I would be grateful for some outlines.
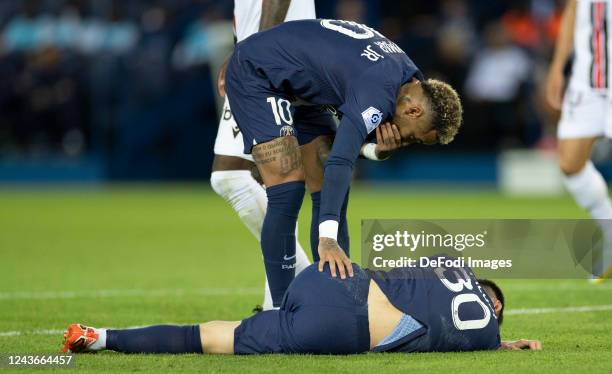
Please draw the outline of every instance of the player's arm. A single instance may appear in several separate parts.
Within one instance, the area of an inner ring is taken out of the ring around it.
[[[260,24],[259,31],[263,31],[281,23],[285,20],[289,7],[291,3],[291,0],[262,0],[262,8]]]
[[[563,71],[564,67],[567,62],[572,50],[574,41],[574,28],[576,16],[577,0],[568,0],[562,17],[559,37],[557,41],[553,58],[549,70],[546,87],[546,91],[547,99],[550,105],[557,110],[561,109],[565,82]]]
[[[376,64],[357,77],[345,97],[344,104],[339,107],[343,115],[337,130],[329,157],[325,165],[323,185],[321,191],[321,202],[319,218],[319,245],[318,252],[320,256],[319,270],[323,271],[324,263],[329,263],[332,276],[336,276],[336,265],[342,279],[348,273],[353,276],[352,263],[338,244],[337,237],[341,210],[348,192],[352,177],[354,164],[358,157],[363,144],[368,135],[393,115],[395,109],[398,84],[395,80],[397,76],[394,65]]]
[[[521,340],[513,341],[501,342],[500,350],[542,350],[542,343],[537,340],[519,339]]]
[[[350,185],[352,178],[354,164],[360,153],[361,147],[367,135],[365,128],[362,129],[352,121],[346,114],[341,121],[336,134],[329,157],[325,164],[323,184],[321,192],[321,205],[319,219],[319,244],[318,251],[320,258],[319,271],[323,271],[325,263],[329,263],[332,276],[337,277],[336,266],[343,280],[346,276],[347,272],[352,278],[353,274],[352,263],[345,253],[338,245],[337,238],[340,216],[340,212]]]

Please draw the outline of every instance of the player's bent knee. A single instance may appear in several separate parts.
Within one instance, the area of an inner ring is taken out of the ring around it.
[[[580,138],[578,139],[561,139],[559,142],[559,163],[561,171],[567,176],[570,176],[578,173],[583,170],[590,158],[593,145],[597,138]]]
[[[300,149],[297,139],[293,136],[287,136],[274,139],[268,142],[256,145],[252,150],[252,154],[263,181],[266,186],[272,186],[284,183],[304,180],[304,174]]]
[[[583,170],[586,164],[586,161],[574,159],[570,157],[565,157],[561,154],[559,162],[560,169],[564,175],[569,176],[574,175],[578,173]]]
[[[251,172],[247,170],[235,170],[233,171],[215,171],[211,174],[210,181],[212,189],[220,196],[227,200],[228,200],[238,191],[244,190],[245,186],[247,186],[252,178]]]
[[[243,158],[235,156],[221,155],[215,154],[212,167],[213,172],[218,171],[244,170],[251,170],[254,166],[253,162]]]

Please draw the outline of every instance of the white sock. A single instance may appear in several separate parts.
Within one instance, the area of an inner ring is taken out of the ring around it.
[[[211,186],[216,193],[229,202],[232,207],[238,214],[241,220],[259,242],[261,238],[261,231],[266,212],[267,202],[267,198],[265,190],[252,176],[250,171],[246,170],[234,170],[232,171],[216,171],[211,174]],[[304,250],[296,239],[296,275],[311,264]],[[272,300],[268,284],[267,277],[266,280],[264,301],[262,306],[264,310],[268,310],[272,308]],[[297,239],[297,227],[296,229],[296,237]]]
[[[98,340],[91,345],[88,349],[92,351],[98,351],[106,349],[106,338],[107,334],[106,333],[107,329],[95,329],[99,336]]]
[[[241,220],[258,241],[260,241],[262,227],[267,205],[267,197],[264,189],[252,176],[250,171],[246,170],[236,170],[234,171],[216,171],[211,174],[211,185],[214,191],[229,203],[238,214]]]
[[[265,311],[274,309],[273,308],[273,302],[269,286],[269,281],[268,283],[267,275],[265,280],[264,301],[263,299],[262,309]]]
[[[599,171],[598,172],[590,160],[579,173],[564,178],[565,184],[568,190],[573,196],[578,205],[587,210],[598,223],[602,229],[606,244],[601,258],[600,271],[605,271],[606,268],[612,265],[612,203],[609,197],[607,184]]]

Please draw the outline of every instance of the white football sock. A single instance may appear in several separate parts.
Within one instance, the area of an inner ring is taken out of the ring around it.
[[[216,171],[211,174],[211,185],[214,191],[229,203],[238,214],[241,220],[258,241],[260,241],[262,227],[267,205],[267,197],[264,189],[252,176],[250,171],[246,170],[236,170],[234,171]]]
[[[265,190],[252,176],[250,170],[234,170],[230,171],[216,171],[211,174],[211,186],[216,193],[229,202],[232,207],[238,214],[241,220],[259,242],[261,239],[261,231],[265,215],[267,204],[267,198]],[[296,230],[296,275],[311,264],[304,250],[297,239],[297,227]],[[267,277],[266,280],[264,301],[262,306],[264,310],[268,310],[272,308],[272,300],[268,284]]]
[[[599,171],[598,172],[590,160],[579,173],[564,178],[565,184],[568,190],[573,196],[578,205],[587,210],[595,220],[597,220],[603,232],[604,238],[606,242],[602,256],[601,271],[605,270],[608,266],[612,265],[612,203],[609,197],[607,184]]]
[[[268,280],[266,275],[265,284],[264,300],[261,308],[265,311],[274,309],[273,308],[273,302],[269,286]]]
[[[106,349],[106,335],[107,337],[106,330],[108,329],[95,329],[99,336],[98,340],[93,343],[88,349],[92,351],[98,351]]]

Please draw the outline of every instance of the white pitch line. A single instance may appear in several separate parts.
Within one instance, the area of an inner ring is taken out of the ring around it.
[[[580,313],[593,312],[612,311],[612,304],[608,305],[578,306],[571,307],[541,308],[510,309],[504,312],[507,315],[518,315],[541,314],[566,313]],[[0,331],[0,337],[14,337],[28,335],[57,335],[61,334],[66,330],[50,329],[38,329],[40,330],[22,331]],[[124,328],[138,328],[144,326],[132,326]]]
[[[177,297],[186,296],[218,296],[241,295],[259,295],[263,293],[263,287],[257,288],[208,287],[210,288],[186,289],[178,289],[174,288],[162,289],[117,289],[82,291],[30,291],[0,292],[0,300],[41,300],[64,299],[89,298],[109,298],[132,297],[162,297],[173,296]],[[508,285],[504,287],[505,290],[536,291],[565,291],[572,290],[595,291],[607,291],[612,290],[612,284],[604,284],[595,286],[586,284],[584,285],[577,284],[557,285],[540,285],[536,284],[514,285]]]
[[[0,292],[0,300],[37,300],[60,299],[91,298],[135,297],[154,297],[177,296],[215,296],[238,295],[256,295],[263,294],[263,287],[259,288],[211,288],[189,289],[124,289],[106,290],[84,291],[55,291],[25,292],[21,291],[15,292]]]
[[[569,307],[547,308],[535,308],[515,309],[511,309],[504,312],[504,314],[509,315],[519,315],[538,314],[561,313],[578,313],[591,312],[608,311],[612,310],[612,305],[597,305],[593,306],[577,306]]]
[[[0,332],[0,337],[4,337],[19,336],[23,333],[19,331],[6,331],[4,332]]]
[[[10,331],[0,332],[0,337],[9,337],[25,335],[51,335],[60,334],[64,332],[66,330],[46,329],[39,329],[41,330],[23,331]]]
[[[612,283],[607,283],[595,285],[589,283],[585,279],[582,284],[573,283],[569,284],[536,284],[538,283],[530,284],[513,284],[503,285],[503,290],[514,291],[534,292],[547,291],[560,292],[580,290],[589,292],[594,291],[604,291],[609,292],[612,288]]]

